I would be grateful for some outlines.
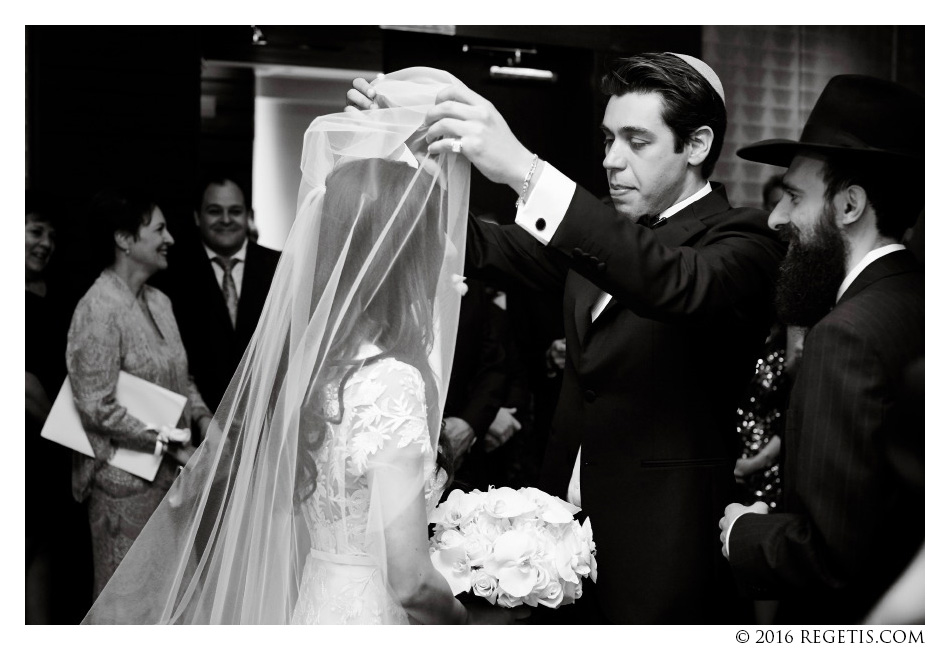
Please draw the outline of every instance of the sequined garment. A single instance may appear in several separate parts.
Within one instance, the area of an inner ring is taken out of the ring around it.
[[[150,452],[155,448],[156,433],[145,430],[147,425],[131,415],[114,398],[120,369],[188,397],[180,426],[185,426],[209,413],[188,373],[187,359],[169,299],[159,291],[147,285],[142,289],[151,318],[126,284],[116,273],[106,269],[76,306],[67,339],[67,367],[77,409],[95,454],[95,459],[74,453],[73,474],[73,494],[77,501],[88,501],[93,550],[95,594],[99,593],[125,555],[174,480],[176,465],[165,459],[152,483],[106,463],[117,447]]]
[[[360,368],[346,381],[342,395],[342,412],[332,409],[338,402],[338,387],[325,391],[326,411],[330,417],[327,438],[314,455],[317,467],[317,489],[301,504],[310,535],[312,550],[306,561],[292,624],[354,624],[407,623],[405,612],[390,597],[382,571],[369,548],[371,544],[371,493],[367,472],[375,464],[409,468],[421,466],[428,509],[434,508],[441,493],[445,473],[436,474],[435,455],[427,424],[424,383],[418,370],[400,361],[386,358]]]
[[[753,457],[767,445],[774,435],[781,435],[784,428],[783,418],[788,399],[789,379],[785,367],[785,336],[772,336],[768,339],[763,356],[758,359],[754,376],[744,405],[737,408],[737,430],[743,441],[742,458]],[[744,504],[749,505],[756,501],[764,501],[773,509],[780,507],[782,486],[779,464],[777,462],[765,470],[745,477],[744,488]]]

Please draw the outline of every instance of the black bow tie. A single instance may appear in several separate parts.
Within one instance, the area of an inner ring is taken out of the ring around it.
[[[658,214],[653,216],[644,216],[640,218],[639,222],[640,224],[652,229],[659,223],[662,222]]]

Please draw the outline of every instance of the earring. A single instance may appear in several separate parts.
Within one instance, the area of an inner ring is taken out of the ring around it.
[[[128,255],[130,254],[130,249],[122,249],[125,254]]]

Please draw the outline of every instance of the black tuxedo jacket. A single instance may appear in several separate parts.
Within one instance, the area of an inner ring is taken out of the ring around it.
[[[924,542],[924,496],[890,461],[888,447],[906,434],[907,419],[899,416],[899,396],[907,367],[924,354],[924,285],[922,272],[910,252],[900,251],[879,258],[862,271],[832,311],[811,329],[805,340],[804,354],[790,399],[783,445],[786,451],[784,468],[787,514],[745,515],[737,519],[730,536],[730,562],[742,587],[757,598],[780,598],[779,620],[803,624],[845,624],[859,621],[901,572]]]
[[[730,208],[724,189],[715,183],[713,192],[664,221],[653,230],[631,222],[578,186],[562,223],[547,247],[517,226],[490,227],[470,219],[466,274],[480,274],[499,287],[515,278],[534,290],[562,288],[567,357],[562,386],[538,487],[564,498],[579,446],[583,445],[581,476],[583,514],[591,518],[600,576],[592,595],[606,619],[615,623],[722,623],[737,620],[739,599],[718,541],[717,523],[735,488],[733,471],[740,443],[733,418],[772,319],[771,297],[783,246],[768,228],[766,214],[759,210]],[[603,289],[615,297],[593,324],[590,311]]]
[[[203,247],[197,246],[185,255],[172,259],[168,271],[159,286],[171,299],[189,362],[189,369],[204,400],[212,411],[216,410],[256,328],[280,257],[279,252],[248,242],[244,272],[240,293],[236,326],[232,326],[223,294],[212,267]]]

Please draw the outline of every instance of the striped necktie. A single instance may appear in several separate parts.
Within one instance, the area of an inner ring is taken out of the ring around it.
[[[222,284],[222,290],[228,310],[232,327],[236,326],[238,302],[238,298],[236,286],[232,274],[232,270],[241,260],[216,256],[211,260],[222,268],[224,272]]]

